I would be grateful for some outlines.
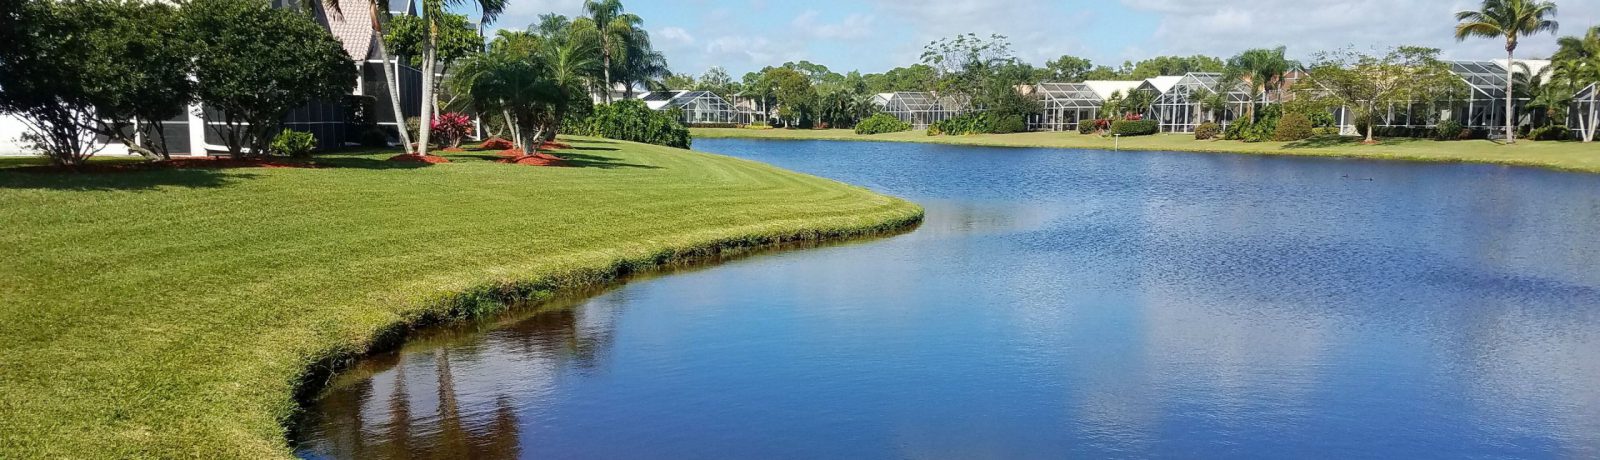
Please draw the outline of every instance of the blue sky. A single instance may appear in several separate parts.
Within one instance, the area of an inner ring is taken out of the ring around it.
[[[1162,54],[1207,54],[1224,58],[1249,47],[1287,45],[1293,57],[1307,59],[1317,51],[1352,46],[1422,45],[1443,48],[1447,57],[1463,59],[1503,58],[1502,43],[1483,39],[1458,43],[1452,38],[1453,12],[1477,6],[1473,0],[1103,0],[825,0],[799,1],[755,0],[623,0],[628,10],[643,17],[657,48],[665,52],[674,72],[700,74],[712,66],[722,66],[734,75],[793,60],[809,60],[842,72],[854,69],[872,73],[915,63],[923,45],[934,39],[965,32],[1008,35],[1016,55],[1036,65],[1066,53],[1110,65]],[[511,0],[506,14],[490,28],[523,28],[542,13],[579,14],[583,0]],[[1563,35],[1575,35],[1600,22],[1600,0],[1558,0]],[[1526,39],[1518,57],[1545,56],[1555,48],[1553,35]]]

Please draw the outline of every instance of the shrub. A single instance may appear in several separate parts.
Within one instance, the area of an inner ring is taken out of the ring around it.
[[[420,117],[407,117],[405,120],[405,128],[410,139],[414,141],[420,138]]]
[[[1272,140],[1282,142],[1303,140],[1312,137],[1314,134],[1311,120],[1307,116],[1297,113],[1289,113],[1283,115],[1278,121],[1272,136]]]
[[[445,147],[458,147],[463,140],[473,134],[473,125],[471,119],[465,115],[457,112],[447,112],[436,115],[430,124],[431,135],[437,140],[437,145]]]
[[[993,128],[992,132],[998,134],[1006,134],[1026,131],[1026,121],[1022,115],[1012,115],[1000,117],[993,121]]]
[[[1112,135],[1132,136],[1149,135],[1156,134],[1159,130],[1159,126],[1156,120],[1119,120],[1112,123],[1110,131]]]
[[[273,153],[298,158],[310,158],[310,152],[316,148],[316,140],[312,133],[285,129],[276,136],[271,143],[270,149]]]
[[[481,149],[488,150],[500,151],[514,148],[513,143],[501,138],[495,137],[484,141],[481,146]]]
[[[1221,127],[1217,124],[1213,122],[1204,122],[1197,126],[1194,134],[1196,140],[1211,140],[1216,138],[1221,132]]]
[[[674,112],[659,112],[648,108],[643,101],[636,100],[622,100],[609,104],[596,106],[594,112],[582,124],[575,134],[587,135],[680,148],[690,148],[691,140],[688,129],[681,123]]]
[[[982,113],[969,113],[936,122],[930,125],[928,132],[929,136],[942,135],[961,135],[993,133],[995,129],[988,116]]]
[[[1080,120],[1078,124],[1078,133],[1085,135],[1096,133],[1096,122],[1099,120]]]
[[[907,131],[912,129],[912,125],[897,118],[889,114],[880,112],[872,115],[858,123],[855,129],[855,133],[867,135]]]
[[[1571,139],[1571,132],[1568,127],[1561,125],[1551,125],[1533,129],[1529,132],[1527,139],[1539,141],[1550,141]]]
[[[1436,125],[1434,138],[1441,141],[1448,140],[1455,140],[1460,138],[1462,134],[1463,128],[1462,124],[1455,120],[1445,120]]]
[[[1331,126],[1329,127],[1322,127],[1314,128],[1313,131],[1314,136],[1335,136],[1340,134],[1340,128]]]

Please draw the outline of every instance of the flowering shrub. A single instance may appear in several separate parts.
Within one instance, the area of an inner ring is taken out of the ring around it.
[[[431,136],[436,137],[438,145],[446,147],[458,147],[462,140],[472,135],[473,128],[471,119],[463,114],[455,112],[447,112],[436,115],[430,124]]]
[[[1129,121],[1139,121],[1144,119],[1143,114],[1137,113],[1130,113],[1125,115],[1124,120]]]

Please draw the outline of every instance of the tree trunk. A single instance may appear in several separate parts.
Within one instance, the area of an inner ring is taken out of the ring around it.
[[[431,128],[431,121],[433,117],[433,91],[435,60],[435,45],[436,35],[430,32],[428,39],[423,44],[423,66],[421,108],[419,118],[419,136],[417,150],[417,155],[426,156],[428,152]],[[430,23],[437,18],[430,18]]]
[[[1514,75],[1513,70],[1514,63],[1513,58],[1515,46],[1515,42],[1508,42],[1507,48],[1508,60],[1507,64],[1506,103],[1505,105],[1506,109],[1505,113],[1506,139],[1506,144],[1514,144],[1516,140],[1515,128],[1513,82]]]
[[[410,137],[405,126],[405,119],[398,86],[397,61],[392,62],[382,38],[382,31],[380,27],[374,27],[374,33],[379,37],[376,41],[377,50],[380,58],[385,81],[396,123],[398,138],[405,154],[413,154]],[[374,18],[379,13],[374,2],[373,7]]]
[[[512,117],[509,111],[505,109],[502,109],[502,114],[505,120],[506,125],[513,142],[513,148],[523,148],[522,144],[523,140],[520,136],[520,131],[517,125],[516,119]]]
[[[602,39],[603,69],[603,73],[604,81],[602,91],[603,101],[609,105],[612,101],[610,92],[612,87],[611,76],[611,51],[606,39]]]

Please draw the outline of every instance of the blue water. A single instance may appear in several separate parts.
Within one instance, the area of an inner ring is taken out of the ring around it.
[[[1600,177],[1480,165],[1437,165],[1200,154],[985,148],[875,143],[696,140],[696,149],[757,160],[902,196],[927,207],[927,222],[913,233],[888,239],[753,257],[702,270],[637,281],[562,309],[428,339],[361,364],[316,403],[300,437],[303,456],[343,458],[452,457],[497,458],[1012,458],[1108,457],[1165,458],[1600,458],[1600,211]]]

